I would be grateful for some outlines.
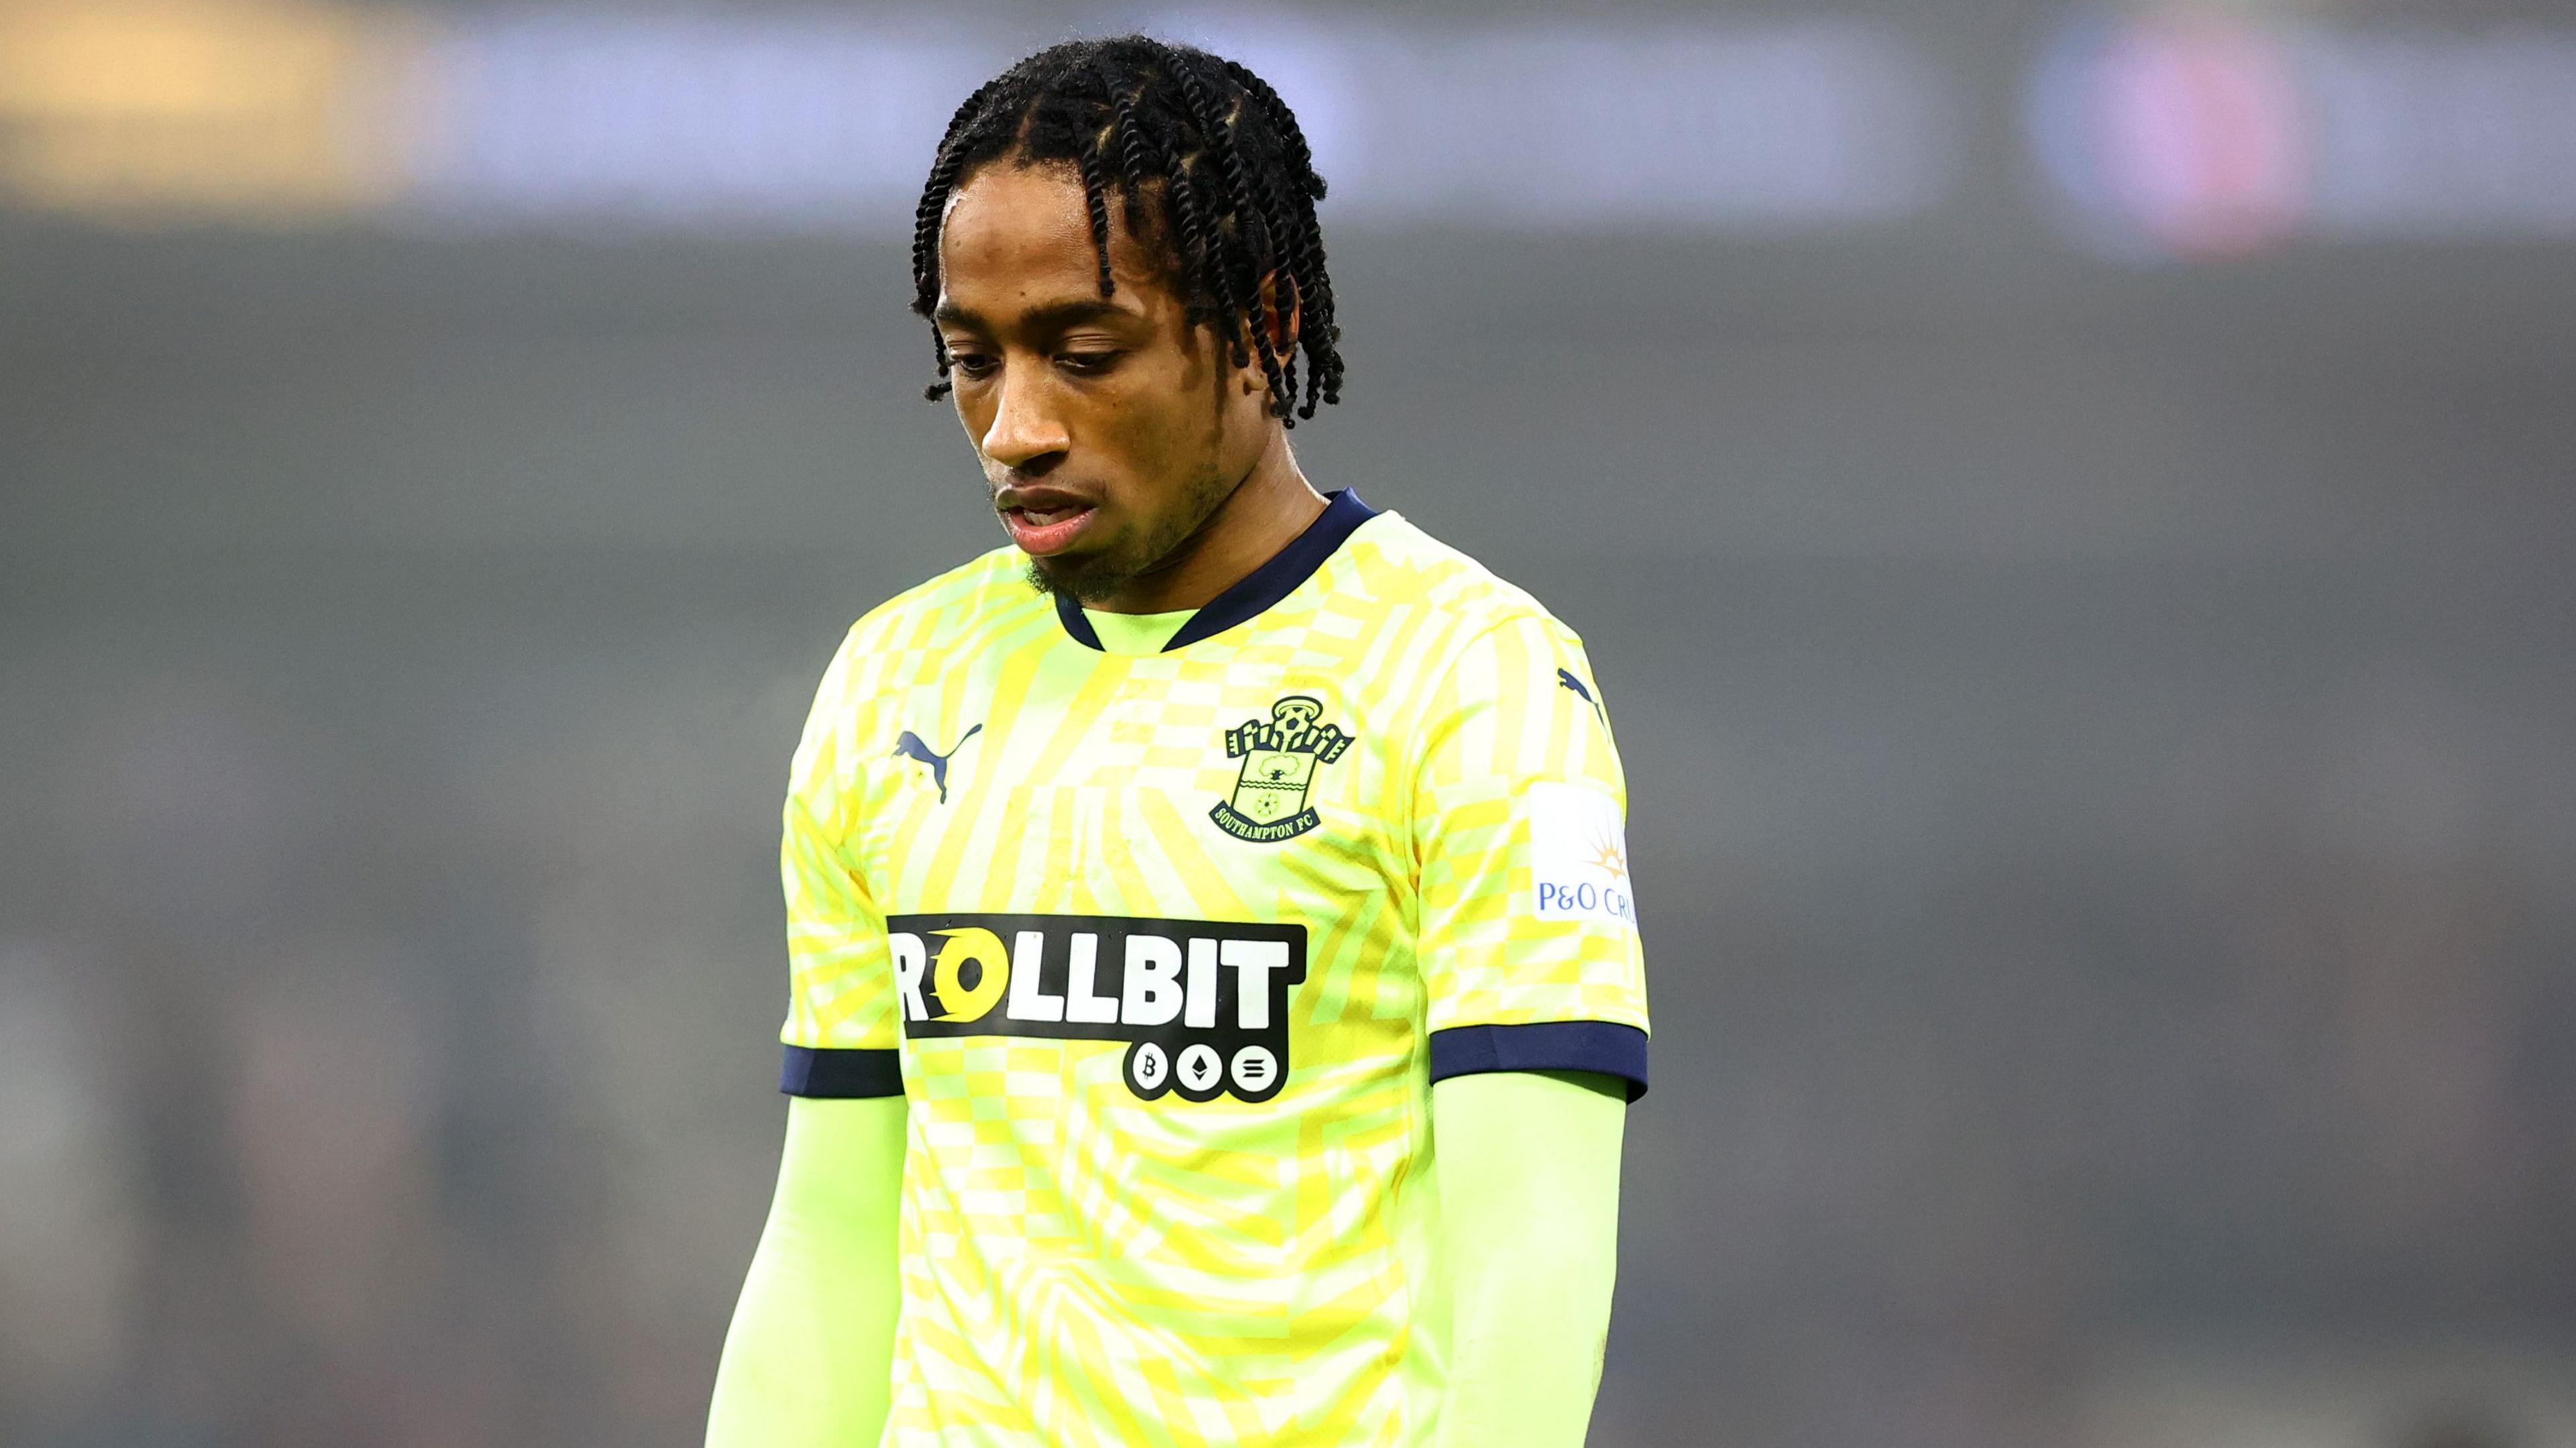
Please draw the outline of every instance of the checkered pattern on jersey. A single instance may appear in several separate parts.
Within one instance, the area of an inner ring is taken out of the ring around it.
[[[930,581],[862,618],[827,672],[793,767],[783,849],[793,987],[784,1040],[819,1048],[900,1049],[911,1123],[904,1189],[904,1304],[892,1441],[957,1444],[1420,1443],[1438,1393],[1439,1323],[1425,1316],[1430,1031],[1578,1020],[1646,1026],[1641,954],[1631,921],[1547,916],[1533,905],[1532,789],[1574,787],[1625,808],[1624,780],[1579,640],[1525,594],[1390,513],[1367,521],[1289,597],[1244,624],[1166,654],[1112,656],[1074,642],[1006,548]],[[1130,1040],[1029,1035],[999,1006],[966,1034],[907,1031],[888,918],[976,916],[1282,923],[1303,928],[1305,976],[1286,997],[1284,1082],[1269,1100],[1140,1098],[1124,1070]]]

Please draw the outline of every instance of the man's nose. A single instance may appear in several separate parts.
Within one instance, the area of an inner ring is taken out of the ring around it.
[[[1007,368],[998,393],[994,415],[981,442],[984,456],[1015,472],[1043,471],[1049,458],[1065,453],[1070,441],[1060,419],[1051,410],[1043,377],[1014,379]]]

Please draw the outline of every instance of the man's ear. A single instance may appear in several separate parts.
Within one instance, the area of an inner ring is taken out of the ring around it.
[[[1295,284],[1275,269],[1261,279],[1257,315],[1247,319],[1250,325],[1261,327],[1266,333],[1273,352],[1284,359],[1295,346],[1299,335],[1300,313]],[[1241,372],[1246,392],[1267,391],[1268,379],[1259,363],[1256,349],[1253,361]],[[1286,299],[1282,307],[1283,291]]]
[[[1294,281],[1275,269],[1263,277],[1260,287],[1260,322],[1267,328],[1274,352],[1284,356],[1293,349],[1300,334],[1300,301]]]

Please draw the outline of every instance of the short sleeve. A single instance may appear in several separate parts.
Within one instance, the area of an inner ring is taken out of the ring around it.
[[[799,752],[783,817],[781,860],[791,992],[790,1008],[781,1035],[784,1051],[780,1088],[789,1094],[818,1097],[870,1097],[902,1094],[896,996],[884,917],[861,876],[849,863],[843,845],[850,823],[835,802],[839,728],[832,703],[843,668],[835,664]]]
[[[1411,801],[1419,908],[1417,955],[1425,982],[1431,1079],[1489,1071],[1587,1070],[1625,1079],[1632,1101],[1645,1091],[1648,1029],[1642,950],[1625,840],[1626,793],[1606,710],[1577,637],[1555,620],[1532,614],[1488,629],[1462,650],[1434,695],[1420,730]]]

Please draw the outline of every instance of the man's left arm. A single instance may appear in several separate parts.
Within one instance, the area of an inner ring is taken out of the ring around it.
[[[1441,1239],[1452,1307],[1449,1392],[1439,1424],[1439,1448],[1575,1448],[1583,1442],[1601,1371],[1615,1274],[1619,1163],[1626,1107],[1626,1082],[1590,1073],[1497,1072],[1444,1079],[1432,1091],[1432,1119],[1441,1189]]]
[[[1413,770],[1412,807],[1443,1274],[1450,1304],[1449,1385],[1435,1440],[1443,1448],[1579,1448],[1601,1370],[1615,1266],[1619,1160],[1626,1104],[1645,1092],[1648,1038],[1643,962],[1626,859],[1624,777],[1581,643],[1555,619],[1525,614],[1494,627],[1461,649],[1429,702]]]

